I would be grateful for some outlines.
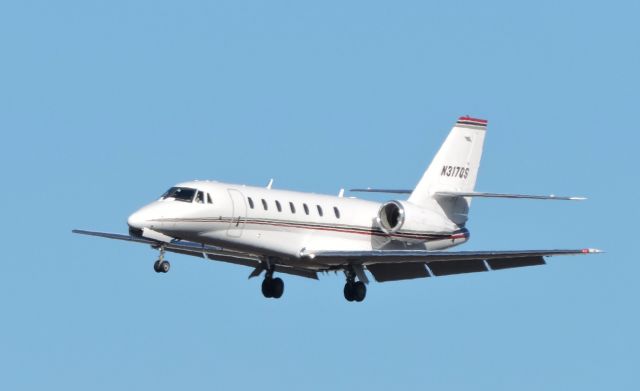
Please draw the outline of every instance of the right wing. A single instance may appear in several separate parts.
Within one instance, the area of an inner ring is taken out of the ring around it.
[[[353,264],[366,267],[378,282],[476,272],[546,264],[544,257],[558,255],[573,255],[599,253],[598,249],[577,249],[575,250],[535,250],[513,251],[457,251],[397,250],[347,251],[321,251],[313,253],[306,253],[302,255],[315,260],[336,265],[345,264]]]
[[[215,246],[180,240],[173,240],[169,242],[164,242],[142,237],[120,234],[81,230],[73,230],[72,232],[78,234],[139,243],[147,244],[156,249],[163,245],[166,251],[213,260],[251,267],[256,271],[262,271],[263,266],[259,254],[254,254],[234,251]],[[308,278],[317,279],[317,274],[315,271],[301,268],[295,268],[288,265],[280,264],[275,265],[277,272],[295,275]]]

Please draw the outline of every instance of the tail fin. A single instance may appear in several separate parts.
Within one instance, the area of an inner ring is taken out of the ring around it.
[[[426,206],[437,192],[470,192],[474,190],[482,153],[487,121],[466,116],[460,117],[439,150],[421,179],[409,197],[408,201],[418,205]],[[462,223],[466,220],[470,199],[459,199],[463,202],[454,202],[446,206],[447,201],[440,202],[446,214],[455,222]],[[453,218],[459,214],[464,215],[464,218]]]

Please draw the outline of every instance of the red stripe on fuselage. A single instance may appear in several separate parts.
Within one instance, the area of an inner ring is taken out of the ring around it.
[[[272,226],[316,230],[335,232],[349,233],[363,235],[412,239],[425,240],[423,241],[434,240],[459,239],[467,237],[468,233],[464,232],[454,234],[446,236],[445,235],[439,236],[436,234],[423,234],[401,233],[386,234],[384,232],[372,230],[371,228],[362,227],[360,230],[347,228],[311,225],[303,223],[291,222],[278,222],[259,220],[252,220],[248,221],[247,219],[238,221],[242,223],[249,224]],[[208,219],[167,219],[170,221],[177,222],[201,222],[238,223],[237,219]]]

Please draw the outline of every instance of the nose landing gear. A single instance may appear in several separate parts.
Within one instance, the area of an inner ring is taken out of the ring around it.
[[[160,249],[159,260],[155,261],[153,266],[156,273],[167,273],[170,269],[170,264],[168,261],[164,260],[164,247],[161,247]]]
[[[158,259],[158,260],[154,262],[154,271],[158,273],[167,273],[170,269],[170,263],[167,261]]]

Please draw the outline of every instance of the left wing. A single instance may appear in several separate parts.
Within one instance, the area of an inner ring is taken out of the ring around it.
[[[313,253],[306,253],[302,255],[321,262],[336,264],[354,264],[365,266],[379,282],[397,280],[495,270],[545,264],[544,257],[558,255],[573,255],[599,253],[602,251],[595,249],[568,250],[536,250],[514,251],[461,251],[457,252],[443,251],[409,250],[338,251],[321,251]]]
[[[72,232],[78,234],[101,237],[111,239],[147,244],[156,249],[163,245],[166,251],[213,260],[251,267],[255,268],[255,272],[262,272],[262,263],[259,255],[255,254],[233,251],[219,247],[175,239],[169,242],[165,242],[142,237],[120,234],[81,230],[73,230]],[[277,272],[295,275],[308,278],[317,279],[317,274],[315,271],[301,268],[295,268],[288,265],[280,264],[275,265]]]

